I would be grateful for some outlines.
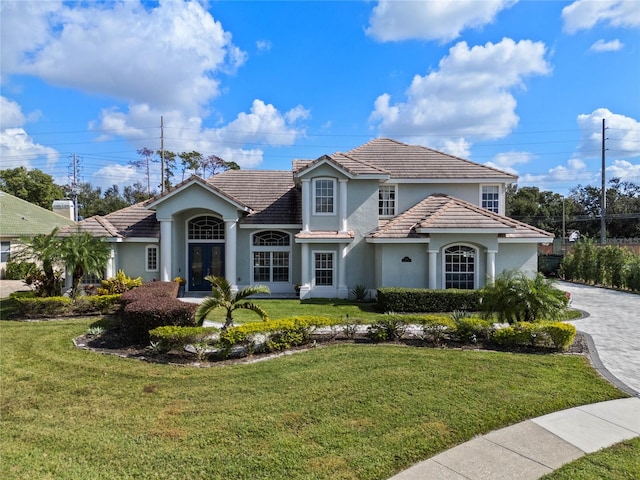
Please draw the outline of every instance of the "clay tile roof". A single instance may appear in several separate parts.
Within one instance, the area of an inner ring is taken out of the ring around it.
[[[451,155],[418,145],[410,145],[390,139],[377,138],[349,151],[345,155],[353,159],[364,162],[371,166],[389,172],[392,178],[399,178],[410,179],[414,178],[437,179],[481,179],[501,181],[516,181],[517,176]]]
[[[88,232],[97,237],[125,238],[138,237],[159,238],[159,223],[156,221],[155,212],[145,208],[147,201],[127,207],[104,216],[94,216],[81,221],[75,226],[68,227],[60,231],[62,235],[69,234],[77,231]]]
[[[228,170],[228,171],[215,175],[207,180],[208,184],[218,189],[228,196],[235,199],[242,204],[250,207],[251,213],[242,219],[242,223],[261,224],[301,224],[301,200],[293,181],[293,173],[288,171],[250,170]]]
[[[471,230],[484,229],[492,230],[507,238],[533,238],[546,237],[553,238],[552,234],[507,217],[496,214],[465,201],[445,195],[431,195],[406,211],[380,226],[368,236],[375,238],[412,238],[425,237],[440,230],[461,229],[467,229]]]
[[[336,231],[302,231],[295,235],[296,238],[303,239],[333,240],[352,240],[355,235],[353,231],[342,232]]]
[[[329,156],[325,155],[313,161],[301,160],[294,160],[293,165],[294,174],[299,174],[315,165],[324,161],[330,163],[354,176],[365,175],[388,176],[389,172],[379,167],[372,165],[360,159],[353,158],[343,153],[338,152]]]

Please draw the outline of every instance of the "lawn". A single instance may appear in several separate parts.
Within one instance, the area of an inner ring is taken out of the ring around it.
[[[583,457],[562,467],[558,470],[543,477],[543,480],[627,480],[640,478],[640,436],[632,439]]]
[[[584,357],[572,355],[528,355],[486,351],[416,348],[397,345],[342,344],[332,345],[253,364],[206,368],[182,367],[149,363],[75,349],[70,339],[85,333],[93,319],[30,323],[0,321],[0,404],[1,410],[0,479],[152,478],[229,479],[384,479],[422,459],[481,434],[519,421],[573,406],[619,398],[625,396],[597,375]]]

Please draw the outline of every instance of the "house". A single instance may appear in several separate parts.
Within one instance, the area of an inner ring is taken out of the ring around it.
[[[300,298],[346,297],[356,285],[373,290],[380,287],[460,288],[477,289],[492,281],[501,271],[518,269],[533,274],[537,269],[537,245],[552,241],[553,235],[505,216],[505,186],[517,180],[514,175],[424,147],[379,137],[346,153],[336,153],[313,160],[294,160],[292,171],[230,170],[205,180],[194,176],[153,199],[101,217],[93,217],[79,223],[81,228],[112,243],[112,256],[106,274],[112,276],[121,268],[130,276],[142,276],[144,280],[170,280],[177,276],[187,278],[186,291],[210,290],[206,275],[223,275],[237,288],[251,284],[266,284],[274,294],[293,295],[298,285]]]
[[[69,209],[73,207],[68,205],[71,201],[55,201],[54,206],[56,212],[45,209],[0,190],[0,278],[5,278],[6,264],[20,243],[19,238],[34,236],[41,234],[49,234],[55,229],[74,224]]]

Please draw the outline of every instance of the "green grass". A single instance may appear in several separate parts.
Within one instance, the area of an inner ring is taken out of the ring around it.
[[[640,437],[623,442],[583,457],[562,467],[552,473],[541,478],[545,480],[627,480],[640,478]]]
[[[357,303],[348,300],[332,299],[295,300],[287,299],[260,299],[251,301],[266,311],[271,319],[278,319],[296,315],[326,316],[331,318],[342,319],[352,321],[359,320],[363,323],[374,323],[382,314],[376,311],[376,303]],[[260,321],[259,317],[253,312],[247,310],[239,309],[233,312],[234,323],[238,324],[249,322]],[[213,311],[208,318],[213,321],[224,322],[226,314],[226,310],[220,308]],[[571,320],[582,317],[582,313],[576,310],[568,310],[562,320]]]
[[[417,348],[394,345],[335,345],[253,364],[203,368],[153,364],[80,350],[73,346],[71,339],[84,333],[94,320],[82,319],[38,323],[0,322],[0,406],[1,410],[0,479],[152,478],[229,479],[384,479],[416,462],[488,431],[564,408],[625,396],[597,375],[584,357],[565,355],[527,355],[482,351]]]

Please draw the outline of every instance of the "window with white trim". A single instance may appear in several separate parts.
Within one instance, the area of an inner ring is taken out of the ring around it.
[[[252,242],[253,258],[253,281],[263,283],[290,282],[290,248],[291,243],[290,234],[285,232],[273,231],[262,231],[254,234]]]
[[[444,253],[445,263],[445,288],[468,289],[475,289],[476,251],[473,247],[461,245],[455,245],[445,249]]]
[[[392,216],[396,215],[396,185],[379,185],[379,216]]]
[[[334,286],[334,252],[314,252],[314,268],[315,286]]]
[[[146,246],[145,252],[146,264],[146,272],[154,272],[159,270],[158,253],[158,247],[154,245]]]
[[[0,261],[3,262],[8,262],[10,258],[11,246],[11,245],[9,241],[3,241],[1,242],[0,243]]]
[[[335,214],[335,180],[331,179],[314,179],[314,212],[317,214]]]
[[[201,216],[188,221],[188,240],[224,240],[224,222],[217,218],[210,216]]]
[[[481,204],[482,208],[495,213],[500,213],[500,189],[498,185],[482,185],[481,200]]]

